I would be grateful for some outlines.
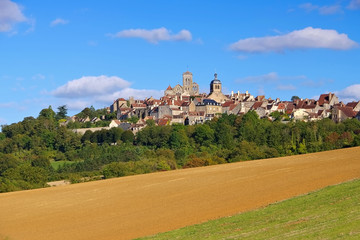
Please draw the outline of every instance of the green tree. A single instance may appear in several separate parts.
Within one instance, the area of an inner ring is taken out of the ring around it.
[[[188,138],[184,130],[181,130],[177,131],[172,131],[172,132],[169,139],[169,146],[173,149],[178,149],[184,147],[186,147],[189,143]]]
[[[133,143],[134,139],[134,135],[132,131],[130,130],[126,130],[128,131],[124,131],[121,135],[121,140],[126,143]]]
[[[217,143],[224,147],[225,148],[231,149],[234,145],[234,128],[224,122],[220,121],[219,120],[215,128],[215,136]]]
[[[291,101],[299,100],[300,98],[297,96],[292,96],[291,99]]]
[[[63,106],[59,106],[58,109],[57,107],[58,111],[56,114],[56,118],[57,120],[64,119],[67,117],[67,112],[68,110],[66,105],[61,105]]]
[[[214,139],[214,130],[210,128],[210,126],[206,124],[200,124],[202,125],[197,125],[194,132],[194,138],[197,144],[204,146],[208,146],[213,143]]]
[[[139,121],[139,118],[135,116],[131,116],[133,117],[127,119],[128,122],[135,124]]]
[[[53,111],[51,106],[48,106],[50,107],[41,110],[39,114],[39,118],[38,116],[39,119],[44,118],[44,119],[53,120],[55,119],[55,115],[56,115],[54,111]]]
[[[19,159],[14,156],[10,154],[6,154],[0,153],[0,175],[1,177],[2,173],[9,169],[14,168],[15,168],[22,162]]]

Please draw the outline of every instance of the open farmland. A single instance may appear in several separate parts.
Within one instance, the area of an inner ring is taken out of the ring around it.
[[[0,194],[0,236],[5,239],[123,239],[129,239],[170,230],[216,218],[227,216],[253,209],[324,187],[360,177],[360,147],[295,156],[229,164],[127,177],[87,183],[27,191]]]

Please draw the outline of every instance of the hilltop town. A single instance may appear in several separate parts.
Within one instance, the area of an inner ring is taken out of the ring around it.
[[[158,99],[152,97],[144,99],[135,99],[131,97],[127,99],[121,97],[115,100],[110,106],[106,108],[106,112],[113,115],[116,120],[112,120],[109,126],[89,129],[93,131],[115,127],[120,127],[126,130],[131,130],[135,133],[147,125],[147,120],[153,120],[155,124],[160,126],[176,124],[190,125],[201,124],[219,115],[226,114],[243,115],[250,111],[255,111],[260,118],[266,118],[272,121],[277,120],[287,122],[292,120],[297,121],[317,121],[325,118],[329,118],[336,122],[341,122],[350,118],[356,118],[360,120],[360,101],[345,104],[339,100],[335,93],[329,93],[321,94],[319,99],[303,99],[296,96],[292,97],[291,101],[281,101],[279,98],[275,99],[267,98],[263,95],[255,96],[248,92],[232,91],[230,95],[222,93],[222,83],[215,72],[214,78],[210,83],[210,89],[209,93],[199,93],[199,85],[193,81],[193,74],[187,71],[182,74],[182,85],[178,84],[172,88],[170,84],[164,91],[164,96]],[[101,121],[101,119],[96,117],[92,119],[88,117],[80,119],[75,115],[67,121],[94,122]],[[79,129],[75,132],[84,133],[87,129]],[[137,119],[135,122],[129,120]]]
[[[139,128],[144,127],[146,120],[153,119],[157,125],[175,124],[174,123],[189,125],[198,124],[214,118],[215,116],[223,114],[232,114],[239,115],[244,114],[251,110],[255,111],[260,118],[268,118],[273,120],[279,117],[284,120],[291,120],[314,121],[329,117],[337,123],[349,118],[356,118],[360,119],[360,101],[345,104],[339,101],[338,97],[333,93],[320,94],[319,99],[301,99],[297,97],[293,97],[292,101],[281,101],[279,98],[275,99],[266,98],[262,95],[255,97],[247,91],[243,93],[232,91],[230,95],[225,95],[222,91],[222,83],[215,72],[214,78],[210,83],[210,90],[209,94],[199,93],[199,85],[193,81],[193,74],[187,71],[182,74],[182,79],[183,85],[178,84],[172,88],[170,84],[164,92],[164,96],[159,99],[149,98],[142,100],[135,99],[131,97],[127,100],[123,98],[117,98],[107,110],[116,114],[118,120],[112,124],[120,124],[120,120],[126,120],[132,117],[136,117],[140,120],[135,127]]]

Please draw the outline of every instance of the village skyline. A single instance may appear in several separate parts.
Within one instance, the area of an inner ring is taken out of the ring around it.
[[[360,22],[360,4],[359,0],[331,1],[278,1],[274,2],[254,1],[213,1],[209,2],[193,1],[170,2],[166,1],[151,2],[142,0],[134,2],[122,1],[107,1],[103,4],[96,1],[73,1],[65,4],[61,1],[41,2],[32,2],[20,0],[0,0],[0,84],[0,125],[12,124],[30,116],[37,117],[39,112],[50,105],[55,111],[59,106],[67,105],[70,117],[86,107],[93,106],[97,109],[107,107],[116,99],[122,97],[127,99],[132,95],[135,99],[160,98],[169,84],[173,87],[182,83],[182,72],[191,71],[200,93],[209,93],[209,84],[216,71],[222,83],[222,92],[226,95],[231,95],[231,91],[243,93],[247,91],[255,96],[261,95],[273,99],[290,100],[293,95],[305,99],[319,99],[321,94],[334,93],[344,103],[360,100],[360,69],[357,65],[360,60],[360,32],[355,23]]]

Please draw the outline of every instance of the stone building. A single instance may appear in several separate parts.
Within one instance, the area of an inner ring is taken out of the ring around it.
[[[214,79],[211,81],[210,86],[210,94],[206,97],[213,100],[219,103],[223,103],[230,99],[222,93],[222,85],[220,80],[218,79],[217,78],[217,73],[214,74]]]
[[[169,95],[171,96],[175,95],[194,96],[199,95],[199,85],[195,82],[193,80],[193,75],[191,72],[187,71],[185,72],[184,72],[182,76],[183,80],[183,86],[182,86],[178,84],[173,88],[169,85],[169,86],[165,91],[165,95]]]

